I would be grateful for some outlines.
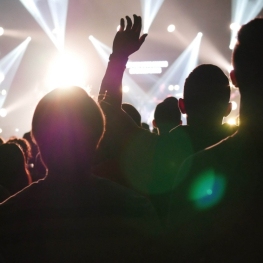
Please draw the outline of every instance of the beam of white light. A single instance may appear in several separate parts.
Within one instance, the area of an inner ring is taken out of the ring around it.
[[[236,27],[232,29],[231,34],[231,38],[229,48],[233,49],[236,43],[236,39],[239,28],[239,25],[241,25],[245,24],[255,17],[259,14],[263,7],[263,1],[261,0],[252,0],[254,1],[248,0],[232,0],[232,16],[231,18],[232,24],[238,25]]]
[[[1,26],[0,28],[0,35],[1,37],[4,33],[4,30]]]
[[[185,79],[193,69],[197,66],[197,62],[199,53],[199,49],[202,37],[199,33],[194,40],[191,43],[183,52],[166,71],[163,75],[156,83],[152,88],[148,94],[151,98],[155,93],[157,93],[159,89],[163,84],[168,85],[171,83],[177,83],[178,87],[183,87]]]
[[[61,52],[64,48],[64,40],[65,32],[66,20],[68,5],[68,0],[46,0],[42,1],[32,0],[20,0],[20,1],[34,18],[42,28],[57,48]]]
[[[143,17],[143,24],[144,26],[143,31],[144,33],[148,33],[150,27],[161,6],[164,1],[165,0],[141,0],[141,5]]]
[[[4,76],[4,80],[0,83],[0,87],[5,87],[5,94],[9,92],[8,91],[12,83],[14,77],[22,59],[28,45],[30,41],[30,38],[27,38],[27,39],[9,53],[3,57],[0,61],[0,73],[1,71]],[[0,108],[2,107],[5,101],[6,97],[7,96],[0,96]]]

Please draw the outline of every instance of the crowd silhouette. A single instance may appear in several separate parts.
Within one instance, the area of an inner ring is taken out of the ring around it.
[[[185,80],[183,98],[168,97],[156,106],[153,123],[157,134],[143,127],[140,114],[135,107],[122,101],[122,79],[129,56],[140,49],[148,34],[141,35],[141,16],[133,15],[133,20],[129,17],[120,20],[120,28],[113,41],[113,48],[100,89],[97,102],[80,87],[72,87],[66,90],[58,87],[43,97],[38,103],[33,116],[31,132],[24,135],[24,139],[12,137],[7,141],[0,139],[0,262],[263,262],[261,250],[263,239],[262,214],[263,190],[261,153],[263,149],[262,129],[263,77],[263,19],[257,18],[242,26],[238,33],[237,42],[232,57],[233,70],[230,75],[232,83],[241,91],[240,126],[230,126],[222,121],[231,112],[230,93],[230,80],[218,66],[209,64],[198,65]],[[181,113],[187,115],[187,125],[182,125]]]

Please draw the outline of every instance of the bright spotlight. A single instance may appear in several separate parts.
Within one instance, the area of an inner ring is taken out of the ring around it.
[[[180,88],[180,86],[179,85],[175,85],[174,88],[174,90],[178,91]]]
[[[1,134],[3,130],[0,128],[0,132]]]
[[[79,57],[75,54],[67,52],[62,52],[64,53],[59,53],[57,57],[50,64],[48,75],[46,80],[46,84],[49,89],[52,89],[56,87],[66,87],[74,85],[79,86],[85,86],[86,82],[86,77],[88,70],[84,61]]]
[[[167,29],[168,32],[173,32],[175,29],[175,25],[172,24],[168,26]]]
[[[6,117],[7,113],[7,110],[5,108],[1,108],[0,111],[0,116],[2,117]]]
[[[168,90],[172,91],[174,89],[173,85],[169,85],[168,88]]]
[[[201,33],[200,31],[197,35],[198,37],[202,37],[203,35],[202,31]]]
[[[0,36],[4,34],[4,30],[1,26],[0,29]]]
[[[1,95],[5,96],[7,93],[7,92],[4,88],[1,92]]]
[[[236,110],[238,105],[237,104],[235,101],[231,101],[232,105],[232,110]]]
[[[227,123],[231,125],[236,125],[236,119],[235,118],[231,118],[227,120]]]
[[[233,31],[239,31],[239,30],[241,27],[239,24],[235,23],[231,23],[230,25],[230,29]]]
[[[124,93],[128,93],[129,91],[129,86],[124,86],[123,85],[122,90]]]
[[[95,38],[91,35],[87,38],[89,38],[89,40],[93,40]]]
[[[32,39],[30,36],[26,38],[28,39],[27,40],[30,42]]]
[[[229,73],[234,69],[233,65],[229,65],[228,67],[228,71]]]
[[[19,129],[17,128],[16,127],[15,132],[19,132]]]
[[[0,73],[0,84],[4,79],[5,77],[3,73],[1,71]]]

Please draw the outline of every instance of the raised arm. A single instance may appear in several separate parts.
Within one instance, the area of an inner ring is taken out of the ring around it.
[[[121,108],[122,100],[122,80],[124,71],[126,67],[126,64],[130,55],[138,50],[139,50],[147,35],[146,33],[141,36],[140,37],[142,25],[141,17],[133,14],[134,20],[133,24],[130,17],[126,16],[127,25],[125,29],[125,20],[122,18],[120,21],[120,29],[116,34],[113,43],[113,49],[112,53],[109,58],[109,61],[101,86],[98,99],[99,101],[103,100],[113,106]]]

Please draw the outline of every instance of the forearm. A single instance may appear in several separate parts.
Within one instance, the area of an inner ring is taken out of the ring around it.
[[[106,102],[107,102],[114,106],[121,107],[122,101],[122,80],[124,72],[126,68],[126,64],[128,60],[128,58],[124,56],[120,56],[116,55],[113,53],[109,58],[109,60],[107,68],[101,84],[99,95],[99,100],[103,99],[104,98]]]

